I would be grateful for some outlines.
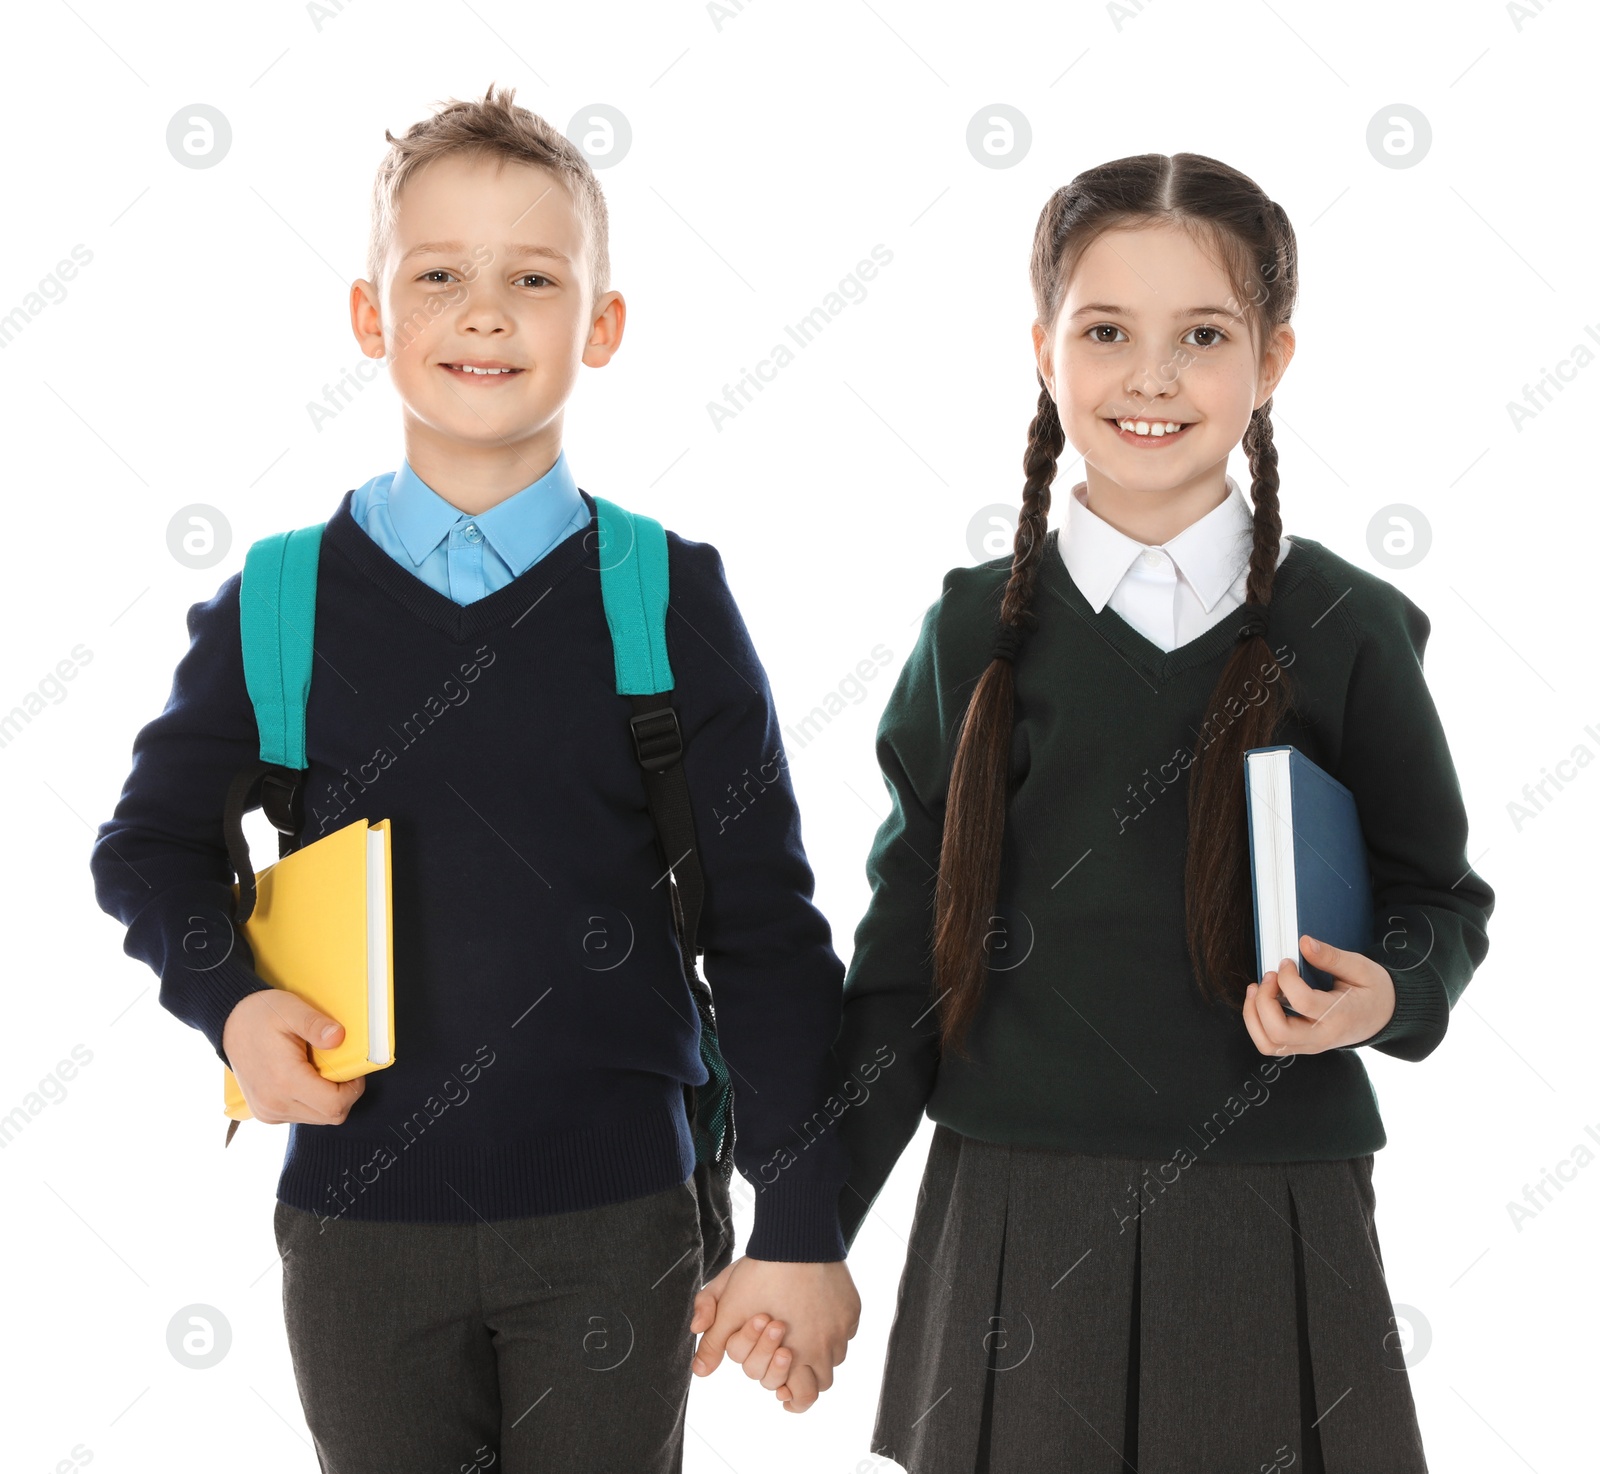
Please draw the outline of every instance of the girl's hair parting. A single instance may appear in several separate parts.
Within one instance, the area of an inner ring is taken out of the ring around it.
[[[1296,240],[1284,211],[1247,176],[1208,156],[1182,153],[1129,156],[1085,171],[1050,196],[1038,219],[1029,272],[1039,321],[1052,328],[1073,269],[1092,241],[1112,229],[1167,222],[1187,230],[1222,262],[1260,354],[1273,326],[1289,320],[1297,290]],[[1240,1009],[1254,970],[1243,767],[1244,750],[1267,744],[1292,702],[1285,675],[1257,684],[1268,693],[1259,703],[1240,698],[1257,673],[1270,669],[1271,650],[1258,615],[1253,632],[1236,642],[1215,687],[1189,772],[1187,852],[1184,877],[1187,948],[1204,1001]],[[998,897],[1014,712],[1014,663],[998,653],[979,677],[960,726],[948,787],[934,921],[934,981],[943,1047],[964,1055],[966,1036],[979,1006],[987,968],[985,940]],[[1038,618],[1031,609],[1045,546],[1051,487],[1065,439],[1056,406],[1040,375],[1040,392],[1023,459],[1025,479],[1009,577],[1000,600],[998,646],[1013,649]],[[1270,605],[1280,545],[1279,480],[1268,398],[1253,414],[1242,440],[1250,465],[1254,531],[1247,578],[1246,605]]]
[[[479,101],[448,100],[430,117],[414,124],[399,138],[384,130],[389,147],[375,177],[367,261],[367,279],[378,284],[398,217],[398,199],[401,188],[419,168],[440,157],[457,154],[514,161],[547,169],[564,183],[584,224],[595,297],[609,289],[608,213],[601,187],[584,153],[541,116],[514,104],[515,88],[498,88],[492,83]]]

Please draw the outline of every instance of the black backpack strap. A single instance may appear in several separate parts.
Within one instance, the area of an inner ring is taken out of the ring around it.
[[[704,882],[699,860],[686,775],[681,761],[683,750],[681,730],[668,692],[629,696],[635,713],[631,720],[636,754],[644,771],[647,796],[663,854],[673,878],[674,917],[688,969],[693,975],[699,951],[698,930],[704,895]]]
[[[701,1021],[701,1054],[710,1075],[705,1085],[691,1090],[690,1116],[697,1139],[695,1149],[725,1186],[734,1170],[731,1077],[717,1041],[712,992],[698,971],[698,932],[704,897],[704,879],[700,863],[686,774],[682,762],[684,747],[680,726],[668,692],[629,695],[634,711],[630,723],[663,862],[667,865],[673,918],[685,964],[685,971]]]
[[[223,824],[228,855],[240,888],[233,921],[241,928],[253,913],[256,899],[255,873],[242,827],[243,813],[259,805],[279,834],[279,858],[292,852],[303,823],[303,771],[255,760],[242,766],[231,781],[225,801]]]

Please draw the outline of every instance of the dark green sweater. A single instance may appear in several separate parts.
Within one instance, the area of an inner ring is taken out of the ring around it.
[[[1182,917],[1188,768],[1240,619],[1229,616],[1169,654],[1145,639],[1108,606],[1094,613],[1064,567],[1052,531],[1033,608],[1040,619],[1016,666],[1016,715],[995,944],[967,1061],[939,1056],[930,953],[935,878],[955,730],[992,647],[1010,557],[950,571],[893,690],[878,729],[877,752],[892,803],[866,862],[873,898],[856,932],[836,1056],[854,1097],[838,1122],[854,1162],[840,1212],[850,1240],[926,1111],[937,1122],[986,1141],[1178,1162],[1340,1159],[1370,1153],[1387,1142],[1374,1093],[1356,1046],[1285,1058],[1261,1055],[1236,1011],[1202,1002],[1187,955]],[[1274,740],[1293,744],[1354,792],[1367,844],[1375,904],[1374,938],[1364,951],[1389,969],[1397,991],[1395,1016],[1364,1044],[1404,1060],[1422,1060],[1443,1038],[1451,1008],[1485,955],[1494,894],[1466,860],[1467,821],[1450,752],[1421,668],[1429,618],[1399,590],[1307,538],[1294,537],[1273,589],[1269,643],[1294,684],[1304,717],[1291,717]]]

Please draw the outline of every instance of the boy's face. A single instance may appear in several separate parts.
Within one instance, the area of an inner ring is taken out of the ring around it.
[[[408,446],[422,440],[433,452],[458,455],[472,446],[528,460],[530,482],[546,468],[536,440],[559,447],[562,408],[572,391],[580,364],[605,365],[620,342],[625,314],[620,293],[607,291],[594,301],[585,227],[562,180],[546,169],[510,161],[457,157],[436,160],[415,173],[401,190],[396,228],[379,284],[358,280],[351,291],[352,326],[368,357],[385,357],[406,412]],[[473,373],[473,368],[507,369],[502,373]]]

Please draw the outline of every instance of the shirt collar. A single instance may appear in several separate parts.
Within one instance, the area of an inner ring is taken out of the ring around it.
[[[1235,582],[1249,560],[1254,518],[1241,490],[1230,474],[1224,476],[1229,495],[1217,506],[1162,545],[1147,545],[1119,531],[1087,506],[1087,481],[1075,484],[1068,498],[1066,524],[1060,540],[1062,555],[1074,583],[1097,612],[1103,608],[1137,556],[1149,546],[1160,546],[1171,558],[1208,613]]]
[[[486,511],[475,515],[463,512],[425,483],[405,460],[393,477],[387,500],[391,522],[413,563],[419,566],[458,523],[473,521],[514,574],[518,575],[544,554],[584,505],[563,450],[546,474]]]

